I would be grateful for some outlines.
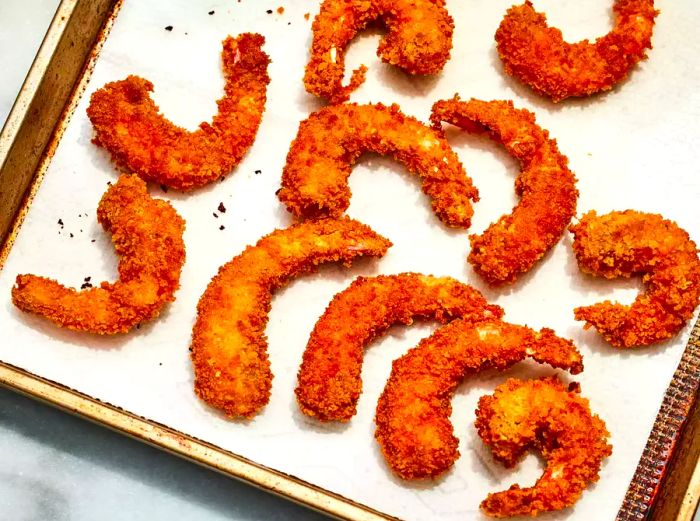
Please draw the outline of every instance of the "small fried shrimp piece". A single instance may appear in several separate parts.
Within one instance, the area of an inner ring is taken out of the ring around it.
[[[448,470],[459,456],[458,445],[450,419],[452,397],[456,388],[467,376],[491,368],[502,370],[528,358],[576,373],[583,369],[581,355],[570,341],[558,338],[550,328],[536,332],[527,327],[509,324],[497,319],[489,319],[475,322],[459,319],[442,327],[393,363],[391,375],[378,402],[375,420],[377,426],[375,436],[391,469],[403,479],[434,478]]]
[[[653,0],[614,0],[615,24],[613,30],[593,43],[586,40],[571,44],[564,41],[561,30],[547,26],[546,15],[536,12],[529,0],[522,5],[510,7],[495,35],[498,52],[504,64],[505,71],[556,102],[572,97],[581,97],[609,90],[628,76],[632,68],[640,61],[646,58],[646,49],[652,49],[651,40],[656,14]]]
[[[483,397],[479,400],[475,424],[480,437],[490,447],[495,458],[509,467],[513,467],[529,448],[533,448],[542,453],[546,463],[545,471],[532,488],[524,488],[514,485],[505,491],[490,494],[481,504],[482,510],[489,516],[500,518],[516,516],[535,516],[544,512],[560,510],[572,506],[580,497],[587,486],[598,481],[602,461],[612,453],[612,447],[607,442],[609,434],[603,421],[591,413],[588,400],[580,397],[575,385],[569,391],[557,377],[551,377],[526,381],[510,379],[497,387],[493,395]]]
[[[300,124],[298,133],[290,148],[282,178],[282,188],[278,195],[289,211],[300,217],[339,216],[349,207],[351,194],[347,181],[353,166],[363,152],[373,152],[391,156],[421,178],[423,192],[431,198],[433,210],[445,225],[468,228],[473,211],[471,201],[478,201],[478,193],[448,142],[435,131],[412,117],[404,115],[397,106],[345,104],[322,108]]]
[[[324,0],[312,26],[313,36],[310,60],[306,67],[304,80],[306,91],[335,103],[347,101],[351,92],[363,83],[367,68],[363,65],[353,72],[349,85],[342,86],[345,66],[345,53],[348,45],[358,32],[375,20],[381,20],[388,31],[380,43],[376,53],[380,58],[410,74],[433,74],[439,72],[450,57],[454,24],[446,9],[444,0]]]
[[[185,246],[183,240],[185,222],[167,201],[150,198],[145,182],[135,176],[123,175],[104,193],[97,210],[97,219],[107,232],[111,232],[117,254],[120,258],[118,267],[119,279],[116,283],[101,282],[101,286],[80,291],[66,287],[54,280],[33,275],[18,275],[12,291],[12,300],[19,309],[45,317],[61,327],[98,334],[126,333],[139,324],[157,317],[166,303],[174,301],[174,293],[178,289],[180,276],[185,259]]]
[[[324,421],[332,420],[347,421],[356,413],[356,406],[362,389],[361,372],[364,346],[395,324],[410,324],[418,317],[432,318],[443,323],[456,318],[478,319],[488,317],[501,317],[503,312],[500,307],[488,304],[483,295],[470,286],[449,277],[436,277],[413,273],[403,273],[398,275],[357,278],[347,289],[336,295],[314,328],[303,356],[296,393],[299,406],[304,413]]]
[[[581,272],[610,279],[641,274],[645,289],[630,306],[607,301],[575,309],[575,319],[587,322],[584,328],[595,327],[609,343],[618,348],[645,346],[673,337],[683,328],[700,302],[700,262],[696,245],[685,231],[674,222],[659,215],[627,210],[599,216],[593,211],[583,216],[579,223],[569,227],[574,236],[573,247]]]
[[[270,80],[267,71],[270,59],[261,49],[265,39],[259,34],[243,33],[236,38],[228,37],[224,40],[222,56],[225,78],[225,96],[218,101],[218,114],[214,116],[212,123],[201,123],[198,130],[190,132],[173,124],[162,115],[150,96],[153,86],[148,80],[132,75],[123,80],[110,83],[92,94],[87,112],[95,131],[94,143],[108,151],[117,165],[137,174],[146,180],[179,190],[187,191],[211,183],[231,171],[239,162],[254,142],[265,106],[267,86]]]
[[[195,374],[195,390],[199,397],[213,407],[223,410],[230,417],[253,417],[269,400],[272,377],[267,352],[267,341],[264,331],[267,323],[273,291],[285,285],[295,276],[315,269],[319,264],[338,261],[348,264],[357,257],[366,256],[378,257],[385,254],[391,243],[365,225],[348,218],[307,221],[285,229],[277,230],[259,240],[256,245],[247,247],[242,253],[223,266],[209,284],[198,304],[198,315],[193,331],[191,351]]]
[[[437,129],[443,120],[470,132],[488,131],[491,138],[503,144],[511,155],[521,162],[522,170],[515,183],[515,189],[520,200],[511,213],[503,216],[481,235],[472,235],[469,261],[474,267],[475,271],[491,285],[497,285],[514,282],[520,275],[529,271],[559,240],[575,213],[578,193],[575,187],[576,178],[567,166],[568,160],[558,149],[556,140],[549,138],[549,133],[536,124],[534,114],[524,109],[515,109],[511,101],[482,101],[473,99],[467,102],[455,99],[434,103],[431,119]]]

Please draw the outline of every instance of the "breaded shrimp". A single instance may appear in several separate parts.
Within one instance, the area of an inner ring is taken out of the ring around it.
[[[506,72],[556,102],[572,97],[586,96],[611,89],[628,76],[632,68],[646,56],[646,49],[652,49],[651,40],[655,18],[658,13],[654,8],[654,0],[614,0],[615,24],[613,30],[593,43],[586,40],[571,44],[564,41],[561,30],[547,26],[546,16],[535,11],[529,0],[523,4],[509,8],[495,35],[498,50]]]
[[[347,289],[336,295],[316,324],[304,353],[296,390],[297,400],[302,411],[323,421],[334,420],[347,421],[354,415],[362,387],[361,374],[364,347],[394,324],[411,324],[415,318],[431,318],[444,323],[456,318],[476,319],[488,317],[500,318],[504,312],[500,307],[488,304],[484,297],[474,288],[449,277],[436,277],[413,273],[403,273],[398,275],[357,278]]]
[[[136,174],[146,180],[179,190],[190,190],[207,184],[230,172],[239,162],[254,142],[266,103],[266,89],[270,80],[267,71],[270,59],[261,49],[265,39],[259,34],[243,33],[236,38],[228,37],[224,40],[222,56],[225,78],[225,96],[218,101],[218,112],[211,123],[201,123],[198,130],[190,132],[173,124],[162,115],[148,93],[154,88],[148,80],[132,75],[123,80],[110,83],[92,94],[87,112],[95,131],[94,143],[106,149],[118,166]]]
[[[290,148],[282,178],[282,188],[278,195],[289,211],[300,217],[339,216],[349,207],[351,193],[347,181],[353,165],[363,152],[374,152],[391,156],[421,178],[423,191],[432,199],[433,212],[448,226],[468,227],[473,213],[471,202],[478,200],[478,193],[446,140],[435,131],[412,117],[404,115],[397,106],[344,104],[320,109],[300,124],[298,133]]]
[[[511,379],[497,387],[493,395],[481,397],[476,414],[476,428],[484,443],[490,447],[495,458],[509,467],[513,467],[529,448],[533,448],[542,453],[546,463],[545,471],[533,487],[524,488],[514,485],[505,491],[490,494],[481,504],[482,510],[489,516],[501,518],[515,516],[535,516],[544,512],[559,510],[572,506],[580,497],[587,486],[598,481],[602,461],[612,453],[612,447],[607,442],[609,434],[603,421],[590,411],[588,400],[580,397],[576,385],[569,391],[557,377],[551,377],[526,381]]]
[[[44,316],[59,326],[74,330],[102,334],[126,333],[140,323],[157,317],[166,303],[174,300],[185,258],[185,246],[183,241],[184,221],[167,201],[150,198],[145,182],[135,176],[123,175],[104,193],[97,210],[97,219],[107,232],[111,232],[116,251],[120,257],[118,269],[120,279],[114,283],[104,282],[98,287],[78,291],[64,286],[54,280],[33,275],[18,275],[12,291],[12,301],[21,310]]]
[[[630,306],[608,301],[575,309],[575,319],[587,322],[585,328],[593,326],[615,347],[626,348],[649,345],[672,337],[678,333],[692,316],[700,300],[700,262],[696,245],[684,230],[675,223],[659,215],[627,210],[599,216],[593,211],[584,215],[579,223],[569,227],[574,236],[573,248],[580,268],[585,273],[610,279],[641,274],[645,289]]]
[[[473,322],[468,320],[458,319],[442,327],[402,357],[394,361],[391,375],[378,402],[375,420],[376,426],[375,436],[391,469],[403,479],[433,478],[447,471],[459,457],[458,444],[450,420],[452,396],[456,388],[467,376],[489,368],[503,370],[527,358],[578,373],[583,368],[580,354],[572,342],[557,337],[550,328],[536,332],[527,327],[509,324],[497,319],[491,319]]]
[[[510,101],[482,101],[473,99],[467,102],[461,101],[457,97],[451,100],[439,101],[433,105],[431,120],[438,130],[443,120],[470,132],[488,131],[491,138],[503,144],[511,155],[521,162],[522,170],[515,183],[515,189],[520,200],[513,210],[488,227],[483,234],[470,236],[471,250],[468,258],[477,273],[493,286],[513,282],[521,275],[529,271],[559,240],[575,213],[578,194],[575,186],[576,178],[568,167],[568,159],[559,151],[556,140],[550,138],[549,133],[536,124],[534,114],[524,109],[516,109]]]
[[[358,32],[375,20],[382,20],[388,32],[380,42],[377,53],[384,61],[412,74],[433,74],[440,71],[449,58],[452,46],[453,20],[446,11],[444,0],[324,0],[312,26],[313,36],[310,60],[306,67],[304,81],[307,91],[335,103],[347,101],[351,92],[364,82],[367,67],[363,65],[353,72],[349,85],[342,86],[345,66],[345,53],[348,45]]]
[[[223,266],[209,284],[198,305],[198,315],[193,331],[191,351],[195,374],[195,392],[208,404],[222,410],[230,417],[253,417],[269,400],[272,377],[268,358],[265,331],[273,291],[286,284],[297,275],[314,270],[318,264],[339,261],[349,265],[354,258],[365,256],[382,256],[391,245],[390,241],[373,232],[369,227],[347,217],[339,220],[329,219],[309,221],[276,231],[260,239],[256,245],[247,247],[242,253]]]

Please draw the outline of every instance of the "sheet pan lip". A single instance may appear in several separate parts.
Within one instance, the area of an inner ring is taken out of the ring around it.
[[[300,479],[266,467],[209,443],[102,401],[0,360],[0,385],[117,431],[183,458],[207,467],[303,505],[341,519],[364,520],[392,520],[397,519]],[[29,105],[76,7],[82,0],[62,0],[17,98],[0,133],[0,170],[3,165],[14,140],[26,119]],[[649,473],[644,467],[645,459],[659,464],[662,472],[657,491],[663,486],[663,473],[675,453],[677,441],[681,438],[688,419],[689,404],[681,423],[676,427],[668,450],[663,458],[659,458],[652,437],[666,426],[662,405],[616,521],[653,519],[652,513],[657,497],[655,493],[647,498],[635,494]],[[43,178],[43,174],[51,160],[52,151],[60,140],[77,102],[81,98],[104,39],[98,39],[82,70],[75,78],[75,86],[62,114],[54,123],[55,127],[44,154],[28,186],[28,193],[16,215],[4,243],[0,245],[0,271],[18,233],[22,221]],[[684,507],[677,516],[677,521],[690,521],[700,499],[700,460],[696,463],[693,477],[685,491]],[[691,353],[693,338],[700,339],[700,319],[693,329],[679,365],[664,396],[665,404],[679,378],[678,374],[688,356],[700,358],[700,354]],[[112,0],[113,6],[103,24],[107,33],[124,0]],[[700,400],[698,385],[692,391],[688,390],[682,395],[690,402]],[[184,447],[180,444],[172,446],[163,439],[184,441]],[[149,434],[131,432],[137,427],[153,432]],[[253,472],[254,476],[245,475],[244,468]],[[196,450],[201,450],[204,456],[197,457]],[[119,420],[110,421],[110,415]],[[228,469],[232,464],[237,470]]]
[[[378,511],[291,475],[272,469],[213,444],[136,414],[5,362],[0,360],[0,386],[30,397],[128,436],[193,462],[254,485],[264,490],[340,519],[363,521],[393,521],[398,519]]]
[[[63,33],[70,21],[70,17],[80,0],[61,0],[47,31],[5,122],[0,130],[0,169],[6,160],[11,147],[25,119],[28,115],[28,109],[35,95],[50,61],[56,52]]]

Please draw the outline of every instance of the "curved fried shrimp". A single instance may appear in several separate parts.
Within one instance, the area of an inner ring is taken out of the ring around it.
[[[520,200],[511,213],[503,216],[481,235],[472,235],[469,261],[477,272],[490,284],[495,285],[513,282],[520,275],[530,270],[560,238],[575,213],[578,193],[575,187],[576,178],[567,166],[568,160],[558,149],[556,140],[549,138],[549,133],[536,124],[534,114],[524,109],[517,110],[511,101],[482,101],[473,99],[467,102],[454,99],[434,103],[431,119],[436,127],[440,127],[442,120],[471,132],[488,131],[491,138],[503,144],[511,155],[521,161],[522,171],[515,181],[515,188]]]
[[[571,44],[564,41],[561,31],[547,25],[546,16],[534,10],[532,3],[528,0],[523,5],[510,7],[495,35],[498,51],[507,73],[527,84],[536,91],[549,97],[556,102],[572,97],[586,96],[611,89],[625,78],[636,64],[646,57],[646,49],[651,49],[651,38],[656,14],[653,0],[615,0],[613,8],[615,15],[615,24],[613,30],[593,43],[586,40]]]
[[[97,210],[97,218],[107,232],[111,232],[116,251],[120,257],[118,269],[119,279],[116,283],[102,282],[99,287],[78,291],[64,286],[54,280],[33,275],[18,275],[12,291],[12,301],[21,310],[43,316],[60,326],[74,330],[102,334],[126,333],[140,323],[157,317],[165,304],[174,300],[185,258],[185,246],[183,241],[184,221],[168,202],[151,198],[143,181],[135,176],[123,175],[104,193]]]
[[[471,201],[478,201],[478,193],[449,144],[435,131],[412,117],[404,115],[397,106],[345,104],[322,108],[300,124],[298,133],[290,148],[282,178],[282,188],[278,194],[279,198],[294,215],[306,217],[327,215],[338,217],[349,207],[351,194],[347,181],[353,165],[364,151],[392,156],[421,178],[423,192],[432,198],[432,209],[444,223],[451,226],[468,227],[473,213]]]
[[[264,332],[271,304],[272,292],[297,275],[314,270],[321,263],[340,261],[348,265],[357,256],[383,256],[392,243],[364,225],[348,218],[336,220],[309,221],[276,231],[260,239],[256,245],[247,247],[242,253],[223,266],[209,284],[198,304],[198,316],[194,327],[191,351],[195,374],[195,390],[201,399],[232,417],[252,417],[269,401],[272,377],[267,352],[267,341]]]
[[[334,420],[347,421],[354,415],[362,387],[361,374],[364,346],[395,324],[410,324],[418,317],[432,318],[444,323],[456,318],[478,319],[488,317],[501,317],[503,312],[500,307],[488,304],[483,295],[470,286],[449,277],[436,277],[413,273],[402,273],[395,276],[359,277],[347,289],[336,295],[316,324],[304,353],[296,390],[297,400],[302,411],[323,421]]]
[[[568,390],[556,376],[526,381],[511,379],[497,387],[493,395],[481,397],[476,414],[476,428],[484,443],[490,447],[495,458],[512,468],[530,447],[540,451],[546,461],[545,471],[533,487],[524,488],[514,485],[508,490],[491,494],[480,504],[486,515],[499,518],[525,515],[534,516],[544,512],[564,509],[573,505],[580,497],[585,488],[598,480],[602,461],[612,453],[612,447],[607,442],[609,434],[603,421],[590,411],[588,400],[580,397],[576,392]]]
[[[391,375],[378,402],[375,420],[377,426],[375,436],[389,465],[398,476],[405,479],[436,477],[450,468],[459,456],[458,445],[450,420],[452,397],[456,388],[467,376],[489,368],[503,370],[529,357],[541,363],[545,363],[577,373],[582,370],[581,356],[572,343],[556,336],[552,330],[546,328],[537,333],[528,327],[509,324],[497,319],[491,319],[475,322],[459,319],[445,325],[393,363]]]
[[[162,115],[150,96],[153,86],[148,80],[132,75],[123,80],[107,84],[92,95],[87,112],[95,130],[94,143],[105,148],[119,166],[135,173],[147,180],[180,190],[190,190],[214,181],[231,171],[239,162],[254,142],[265,106],[267,86],[270,80],[266,70],[270,59],[261,49],[265,39],[259,34],[243,33],[236,38],[228,37],[224,40],[222,56],[224,73],[226,78],[224,97],[218,100],[218,113],[210,123],[201,123],[198,130],[190,132],[173,124]]]
[[[608,301],[575,309],[575,319],[587,322],[584,328],[595,327],[614,347],[625,348],[648,345],[670,338],[679,332],[691,317],[700,300],[700,262],[696,245],[675,222],[663,219],[660,215],[627,210],[599,216],[593,211],[583,216],[578,224],[569,227],[574,236],[573,248],[580,268],[585,273],[610,279],[641,274],[645,289],[630,306]]]
[[[325,98],[332,103],[340,103],[347,100],[351,92],[363,83],[367,68],[363,65],[353,72],[349,85],[342,86],[346,48],[357,32],[379,18],[386,25],[387,33],[380,43],[376,54],[385,61],[411,74],[433,74],[439,72],[450,57],[454,24],[446,9],[444,0],[324,0],[312,26],[314,36],[311,48],[311,58],[306,67],[304,81],[306,89],[309,93]]]

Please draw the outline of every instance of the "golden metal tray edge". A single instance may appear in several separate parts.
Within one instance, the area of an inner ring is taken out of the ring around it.
[[[62,0],[0,136],[0,270],[3,265],[62,134],[86,86],[99,51],[124,0]],[[298,479],[262,466],[235,454],[104,402],[6,363],[0,361],[0,385],[127,435],[133,438],[339,519],[366,520],[390,520],[394,518]],[[670,385],[617,520],[692,521],[700,499],[700,405],[697,399],[700,376],[700,320],[695,325],[682,359]]]

